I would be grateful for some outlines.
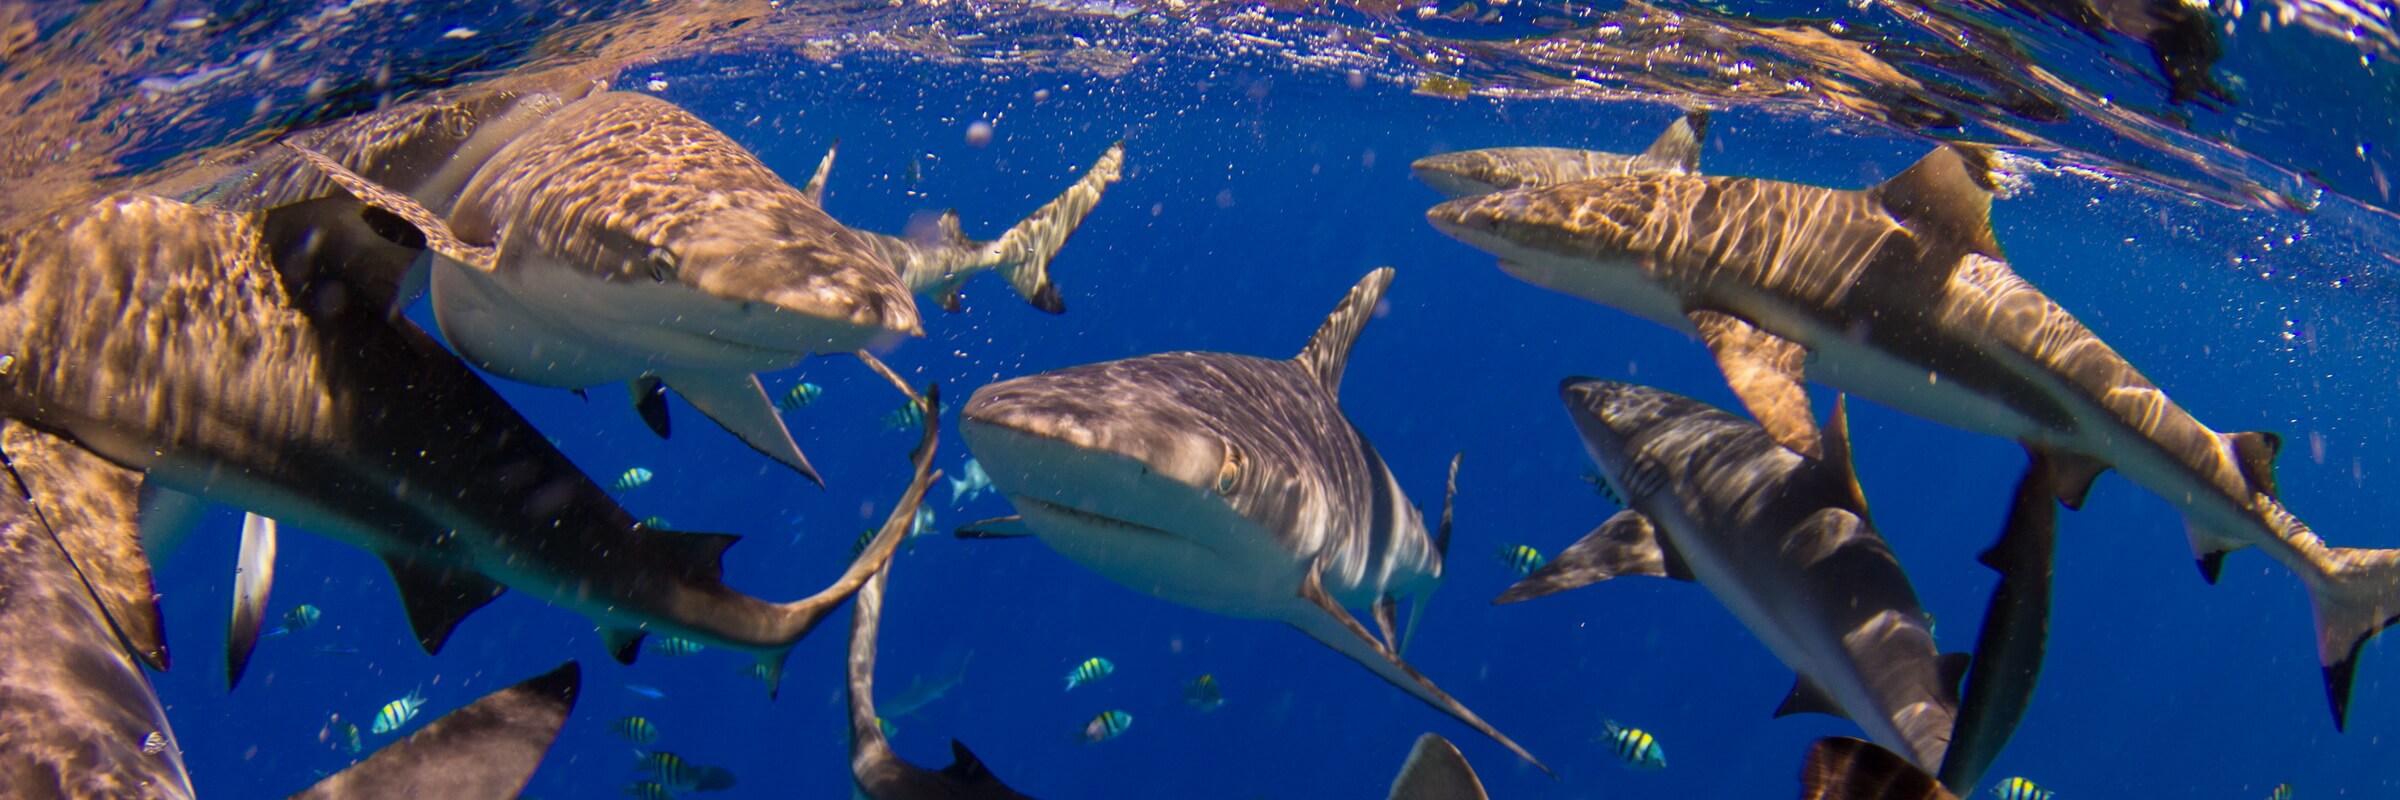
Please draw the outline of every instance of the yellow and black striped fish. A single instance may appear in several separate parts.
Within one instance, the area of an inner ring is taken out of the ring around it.
[[[386,734],[394,732],[404,726],[417,715],[426,702],[419,691],[413,691],[407,696],[390,702],[380,708],[373,719],[371,727],[372,732],[378,734]]]
[[[676,795],[666,787],[658,783],[650,781],[642,781],[629,784],[623,789],[623,795],[641,800],[675,800]]]
[[[1114,666],[1110,660],[1100,657],[1093,657],[1082,662],[1066,676],[1066,690],[1071,690],[1080,686],[1090,684],[1113,674]]]
[[[1088,723],[1080,738],[1087,744],[1106,741],[1122,735],[1130,726],[1133,719],[1131,715],[1120,710],[1109,710],[1097,715]]]
[[[693,640],[671,636],[655,638],[650,647],[653,651],[669,656],[690,656],[699,652],[704,648],[701,644]]]
[[[2287,783],[2285,784],[2280,784],[2273,789],[2268,800],[2292,800],[2294,793],[2293,787]]]
[[[626,739],[637,746],[647,746],[656,742],[659,735],[657,728],[646,717],[636,716],[629,716],[620,719],[610,725],[610,731]]]
[[[2002,800],[2052,800],[2054,792],[2042,788],[2024,777],[2009,777],[1993,787],[1991,794]]]
[[[1546,558],[1536,549],[1527,545],[1502,545],[1496,556],[1505,563],[1520,577],[1529,575],[1546,564]]]
[[[776,404],[781,410],[790,411],[804,408],[814,403],[822,394],[824,390],[818,384],[804,382],[795,386],[778,399]]]
[[[1646,771],[1664,769],[1667,765],[1663,750],[1654,736],[1643,730],[1622,726],[1613,721],[1604,721],[1604,735],[1595,741],[1606,746],[1631,769]]]
[[[673,752],[665,751],[651,751],[640,754],[637,761],[637,769],[651,776],[656,783],[668,789],[689,789],[697,783],[697,771],[694,766]]]

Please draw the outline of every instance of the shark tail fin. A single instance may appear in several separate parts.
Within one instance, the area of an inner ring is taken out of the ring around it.
[[[2282,446],[2281,436],[2271,432],[2251,431],[2222,434],[2245,481],[2253,491],[2274,498],[2278,497],[2274,466],[2274,462]]]
[[[903,268],[903,278],[914,290],[931,292],[946,311],[960,311],[959,291],[966,278],[986,270],[998,271],[1017,293],[1037,309],[1053,315],[1064,311],[1063,299],[1047,273],[1049,263],[1100,200],[1106,188],[1121,178],[1124,149],[1121,141],[1111,146],[1080,178],[1049,203],[1029,215],[999,237],[989,242],[973,242],[960,233],[954,212],[941,219],[930,258],[913,258]]]
[[[780,675],[782,659],[791,644],[810,634],[831,612],[850,599],[889,563],[902,541],[909,537],[917,512],[932,484],[942,476],[933,466],[940,427],[940,394],[938,385],[930,385],[921,393],[909,392],[926,418],[919,441],[909,454],[913,467],[912,480],[873,538],[835,582],[814,595],[779,605],[772,638],[785,644],[776,655],[768,677],[771,688]]]
[[[1688,112],[1649,146],[1642,155],[1651,160],[1676,164],[1688,172],[1699,172],[1700,148],[1705,141],[1710,113],[1705,109],[1695,109]]]
[[[1889,210],[1919,234],[1954,243],[1965,250],[1995,258],[2004,257],[1991,228],[1989,213],[1995,183],[1990,151],[1974,146],[1955,145],[1938,148],[1907,169],[1871,190]]]
[[[1898,754],[1869,742],[1845,737],[1830,737],[1816,741],[1803,764],[1801,800],[1960,800],[1927,774]]]
[[[1387,800],[1488,800],[1488,796],[1473,769],[1456,747],[1439,735],[1427,732],[1419,737],[1393,783]]]
[[[1449,468],[1442,511],[1434,542],[1435,550],[1445,563],[1452,537],[1458,469],[1463,459],[1463,451],[1455,453]],[[1397,654],[1404,657],[1409,648],[1434,588],[1428,588],[1415,594],[1411,601],[1408,622],[1394,646]]]
[[[2320,657],[2337,731],[2346,728],[2347,712],[2357,660],[2364,643],[2400,619],[2400,549],[2331,548],[2324,553],[2325,575],[2309,582],[2318,632]]]

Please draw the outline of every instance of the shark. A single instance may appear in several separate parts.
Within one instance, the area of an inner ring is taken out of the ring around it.
[[[1709,116],[1705,110],[1694,110],[1677,120],[1642,153],[1627,155],[1602,151],[1549,147],[1501,147],[1443,153],[1419,159],[1410,166],[1419,179],[1451,199],[1473,197],[1513,189],[1543,187],[1601,177],[1623,177],[1662,174],[1693,174],[1699,171],[1700,147],[1705,141]]]
[[[964,682],[973,653],[969,651],[966,656],[949,672],[937,675],[929,680],[920,675],[912,680],[909,686],[880,705],[888,719],[911,716],[926,706],[938,701]]]
[[[1402,660],[1392,621],[1398,599],[1414,598],[1421,616],[1423,598],[1441,583],[1449,527],[1432,536],[1385,462],[1342,412],[1337,393],[1349,352],[1389,286],[1393,273],[1388,267],[1371,272],[1352,289],[1294,359],[1271,359],[1227,353],[1174,352],[1075,367],[1002,381],[979,388],[961,411],[961,435],[1019,516],[966,526],[962,537],[1033,535],[1073,562],[1132,590],[1223,616],[1281,620],[1538,765],[1539,761]],[[1346,609],[1370,606],[1384,634],[1380,641]]]
[[[2313,600],[2319,658],[2337,730],[2345,726],[2359,647],[2400,615],[2400,550],[2331,547],[2279,503],[2272,467],[2281,438],[2265,432],[2218,433],[2197,420],[2077,319],[2012,270],[1992,232],[1989,217],[1994,181],[1988,150],[1941,147],[1880,185],[1853,191],[1753,178],[1687,175],[1608,177],[1452,200],[1429,209],[1428,220],[1440,231],[1499,257],[1502,270],[1531,283],[1588,299],[1693,334],[1705,342],[1743,405],[1777,441],[1807,456],[1822,453],[1805,386],[1811,379],[1926,419],[2042,448],[2056,464],[2060,501],[2078,507],[2098,474],[2113,468],[2180,511],[2203,576],[2213,583],[2228,551],[2256,546],[2298,575]]]
[[[0,350],[10,367],[0,377],[0,415],[61,436],[143,477],[144,488],[234,506],[360,547],[388,564],[420,646],[437,653],[460,620],[510,588],[594,619],[614,657],[630,662],[647,632],[656,631],[755,656],[774,678],[791,646],[839,606],[898,545],[899,536],[882,537],[827,589],[804,599],[775,604],[736,591],[721,582],[723,552],[737,536],[651,529],[628,513],[456,357],[412,324],[394,324],[331,275],[295,270],[311,280],[287,285],[259,219],[148,195],[116,195],[60,215],[0,242]],[[923,439],[911,459],[918,469],[901,506],[911,513],[930,483],[931,441]],[[138,554],[139,538],[120,543]]]
[[[1393,782],[1386,800],[1490,800],[1471,766],[1453,744],[1437,734],[1427,733],[1420,736]]]
[[[995,241],[966,239],[951,212],[925,242],[852,230],[820,208],[830,152],[807,188],[794,188],[731,137],[671,102],[637,92],[595,91],[572,100],[539,93],[490,109],[457,111],[458,126],[474,129],[436,170],[369,169],[372,148],[332,133],[285,142],[288,153],[367,207],[411,222],[433,252],[428,269],[433,312],[443,336],[476,367],[523,383],[573,389],[624,382],[646,423],[663,436],[668,431],[663,390],[672,390],[745,443],[821,485],[823,479],[801,452],[754,374],[793,367],[812,354],[846,353],[923,333],[911,290],[934,293],[955,309],[960,285],[973,274],[997,270],[1044,311],[1064,310],[1046,266],[1121,171],[1123,145],[1112,146],[1081,181]],[[307,190],[283,186],[263,190],[282,199]],[[417,148],[439,154],[446,139],[437,136]]]
[[[292,796],[292,800],[356,800],[397,797],[503,798],[518,796],[570,716],[581,689],[581,667],[576,661],[570,662],[480,698],[473,703],[441,716],[404,738],[381,747],[359,763],[327,777]]]
[[[1962,796],[1949,791],[1933,777],[1902,756],[1870,742],[1846,737],[1827,737],[1812,744],[1803,763],[1800,800],[1959,800]]]
[[[882,606],[891,571],[889,562],[860,589],[853,601],[846,688],[848,701],[850,756],[854,797],[870,800],[1031,800],[1002,782],[964,743],[951,741],[952,763],[940,770],[928,770],[901,759],[890,746],[874,701],[873,681]]]
[[[1978,561],[2001,575],[1989,600],[1963,690],[1950,747],[1936,774],[1945,788],[1962,796],[1970,795],[2014,733],[2030,702],[2045,659],[2051,606],[2051,582],[2055,541],[2056,510],[2051,501],[2057,491],[2055,470],[2045,452],[2029,448],[2029,464],[2014,493],[2007,519],[1996,543],[1980,555]]]
[[[1848,457],[1846,417],[1837,405],[1824,458],[1809,458],[1783,447],[1754,424],[1690,398],[1639,385],[1579,377],[1563,381],[1559,392],[1588,453],[1625,508],[1496,599],[1505,604],[1632,574],[1700,582],[1800,677],[1777,713],[1825,712],[1853,720],[1875,741],[1902,752],[1927,771],[1941,765],[1955,724],[1957,680],[1967,657],[1939,655],[1927,619],[1906,574],[1871,522]]]

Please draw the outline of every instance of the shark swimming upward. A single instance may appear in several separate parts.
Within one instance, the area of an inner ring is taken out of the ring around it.
[[[873,681],[884,596],[890,573],[889,562],[857,592],[852,609],[853,616],[846,679],[849,719],[850,758],[854,795],[869,800],[1032,800],[1001,782],[962,742],[951,740],[952,764],[940,770],[928,770],[901,759],[890,746],[874,698]],[[895,517],[893,524],[906,525]]]
[[[1845,422],[1839,406],[1827,434],[1827,457],[1813,460],[1782,447],[1756,425],[1691,399],[1646,387],[1588,378],[1569,378],[1560,393],[1586,449],[1626,508],[1497,599],[1503,604],[1630,574],[1669,577],[1702,583],[1800,678],[1776,715],[1815,711],[1853,719],[1876,742],[1906,754],[1927,772],[1941,765],[1955,723],[1957,677],[1965,668],[1965,656],[1940,657],[1912,585],[1888,546],[1872,527],[1848,457]]]
[[[1032,534],[1069,559],[1133,590],[1217,614],[1284,621],[1358,662],[1393,684],[1534,761],[1527,753],[1401,660],[1391,621],[1397,598],[1422,598],[1440,584],[1449,528],[1433,537],[1381,458],[1341,411],[1336,395],[1349,351],[1390,283],[1391,269],[1373,271],[1355,287],[1295,359],[1277,360],[1222,353],[1176,352],[1076,367],[986,385],[961,409],[962,433],[999,490],[1023,516],[1017,520],[970,526],[962,536]],[[1372,606],[1385,637],[1379,642],[1344,607]]]
[[[1504,147],[1452,152],[1421,158],[1411,164],[1417,178],[1451,198],[1471,197],[1512,189],[1548,186],[1594,178],[1671,174],[1690,174],[1699,172],[1699,150],[1705,139],[1709,114],[1695,110],[1674,123],[1641,154],[1626,155],[1601,151],[1548,147]]]
[[[1991,232],[1988,156],[1973,149],[1943,148],[1878,187],[1849,191],[1757,179],[1680,175],[1604,178],[1453,200],[1432,208],[1427,217],[1440,231],[1500,257],[1502,270],[1529,282],[1599,302],[1696,335],[1706,342],[1737,395],[1775,440],[1807,456],[1824,452],[1803,386],[1810,378],[1925,418],[2045,449],[2059,471],[2059,498],[2078,506],[2094,477],[2112,467],[2179,509],[2205,576],[2213,581],[2228,551],[2257,546],[2298,575],[2314,600],[2319,655],[2337,728],[2344,726],[2359,647],[2400,615],[2400,550],[2329,547],[2277,501],[2272,464],[2280,439],[2267,433],[2218,433],[2195,419],[2070,314],[2012,272]]]
[[[273,262],[258,220],[157,198],[119,195],[0,241],[0,350],[14,360],[0,380],[0,415],[60,434],[125,468],[144,472],[146,485],[257,512],[366,549],[389,565],[421,646],[437,652],[462,618],[510,587],[594,619],[619,659],[631,659],[644,633],[654,630],[756,656],[777,676],[789,648],[849,596],[898,543],[898,536],[881,537],[833,586],[813,597],[776,605],[736,592],[721,582],[721,554],[737,537],[655,530],[639,523],[456,358],[411,324],[388,322],[378,308],[345,304],[334,280],[288,284]],[[929,484],[930,444],[921,441],[909,498],[920,498]]]

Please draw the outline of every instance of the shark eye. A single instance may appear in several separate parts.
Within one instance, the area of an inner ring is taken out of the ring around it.
[[[675,278],[679,270],[679,261],[672,252],[663,247],[653,247],[645,255],[645,264],[649,275],[654,281],[662,283],[667,282]]]
[[[1229,442],[1225,442],[1223,448],[1224,454],[1214,487],[1215,491],[1221,495],[1231,495],[1238,489],[1244,470],[1246,458],[1241,451]]]

